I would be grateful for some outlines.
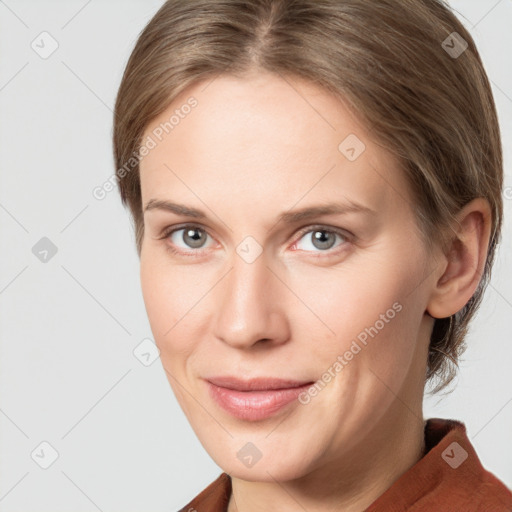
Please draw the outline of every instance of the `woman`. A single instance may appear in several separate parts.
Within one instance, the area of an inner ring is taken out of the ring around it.
[[[411,510],[512,511],[512,495],[503,483],[482,467],[460,421],[423,418],[422,401],[427,382],[440,392],[453,378],[468,326],[478,307],[490,274],[502,224],[502,156],[499,128],[490,86],[473,40],[447,6],[436,0],[190,0],[166,1],[141,34],[124,72],[115,107],[114,152],[121,197],[133,216],[141,268],[141,284],[149,320],[170,385],[201,443],[224,473],[181,510],[244,512],[260,510],[357,511]]]

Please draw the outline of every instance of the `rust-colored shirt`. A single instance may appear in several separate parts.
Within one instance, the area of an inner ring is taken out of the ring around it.
[[[425,429],[425,455],[413,466],[396,480],[365,512],[400,512],[404,511],[425,512],[512,512],[512,492],[497,478],[483,467],[467,436],[465,425],[455,420],[434,418],[426,420]],[[226,512],[232,489],[230,475],[223,473],[187,505],[179,512]]]

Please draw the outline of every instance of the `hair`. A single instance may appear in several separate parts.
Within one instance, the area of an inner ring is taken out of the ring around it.
[[[462,309],[450,317],[435,319],[429,346],[426,379],[439,381],[432,394],[444,389],[455,377],[459,357],[466,348],[465,341],[468,325],[478,308],[489,280],[495,252],[501,234],[503,170],[501,140],[496,110],[488,78],[473,39],[445,2],[438,0],[167,0],[141,32],[127,63],[117,95],[114,114],[113,143],[116,176],[123,205],[129,205],[134,226],[137,250],[140,257],[144,230],[139,170],[139,151],[145,129],[187,87],[220,74],[230,74],[242,78],[251,72],[265,71],[308,80],[346,102],[368,126],[373,137],[396,157],[410,185],[419,232],[428,247],[444,243],[442,233],[454,223],[456,213],[473,198],[482,197],[488,201],[493,217],[486,261],[477,290]],[[449,52],[450,48],[461,49],[458,53]]]

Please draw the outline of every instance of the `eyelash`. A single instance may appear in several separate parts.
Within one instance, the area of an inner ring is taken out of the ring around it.
[[[323,251],[319,251],[320,254],[312,257],[326,257],[321,254],[326,252],[327,256],[332,256],[344,251],[345,244],[354,240],[354,235],[341,229],[323,225],[312,225],[300,230],[293,245],[303,238],[304,235],[311,232],[322,231],[340,236],[346,241],[335,249]],[[158,238],[160,240],[164,240],[177,231],[185,229],[199,229],[211,237],[206,229],[196,224],[183,224],[185,225],[174,226],[165,229]],[[189,257],[202,257],[202,249],[186,251],[182,251],[167,243],[164,248],[172,254],[183,255]]]

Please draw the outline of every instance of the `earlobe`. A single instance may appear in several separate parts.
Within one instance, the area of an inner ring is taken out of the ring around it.
[[[466,205],[457,216],[457,221],[453,226],[451,240],[443,260],[443,270],[441,275],[437,274],[437,280],[433,286],[431,296],[427,306],[427,311],[433,318],[443,318],[451,316],[462,309],[474,294],[481,279],[487,256],[491,224],[491,215],[489,203],[484,198],[477,198]]]

